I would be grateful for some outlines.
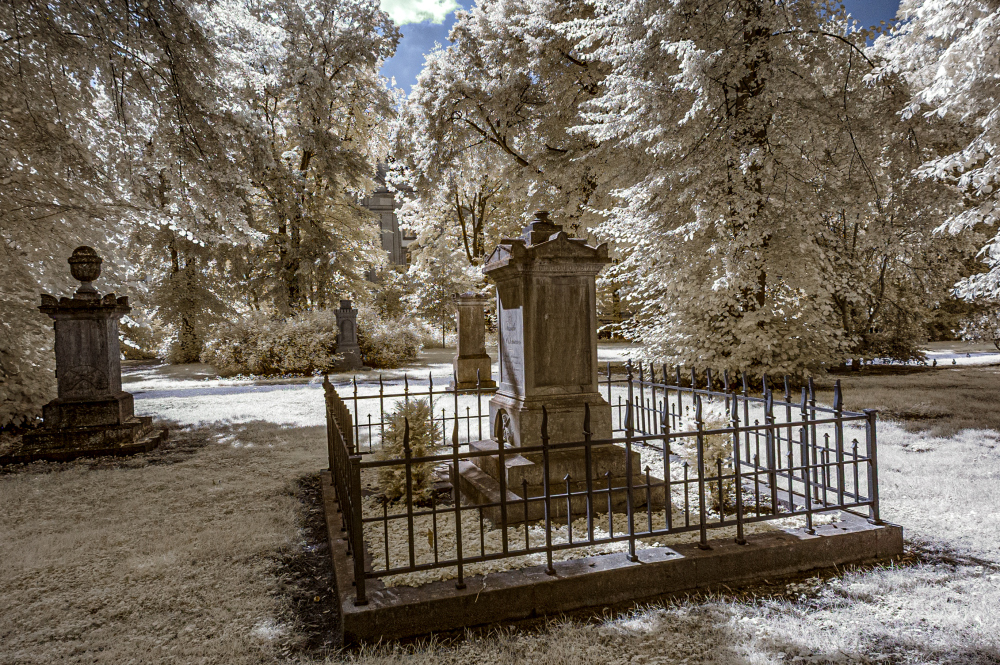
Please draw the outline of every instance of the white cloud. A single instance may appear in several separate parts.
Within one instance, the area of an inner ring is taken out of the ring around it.
[[[381,0],[381,8],[386,11],[397,25],[428,21],[432,23],[442,23],[449,13],[461,8],[456,0]]]

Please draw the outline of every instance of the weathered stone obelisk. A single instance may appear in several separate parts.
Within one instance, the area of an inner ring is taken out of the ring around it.
[[[22,437],[22,442],[2,462],[13,463],[42,459],[66,460],[84,456],[124,455],[151,450],[166,438],[166,429],[153,429],[151,417],[135,417],[133,410],[133,395],[122,390],[118,328],[119,318],[131,311],[126,296],[116,298],[113,293],[101,296],[91,283],[100,276],[102,260],[91,247],[76,248],[69,260],[73,277],[82,282],[72,298],[57,298],[42,293],[40,310],[54,320],[56,366],[58,397],[43,407],[43,427]]]
[[[492,359],[486,351],[485,340],[485,323],[484,308],[488,301],[487,297],[476,293],[468,292],[453,296],[458,316],[458,330],[457,351],[453,360],[454,376],[448,390],[474,390],[478,386],[482,388],[492,388],[497,387],[491,376]]]
[[[584,239],[570,238],[559,226],[549,221],[547,212],[538,212],[519,238],[503,239],[486,261],[482,271],[497,284],[500,376],[499,389],[490,402],[491,440],[471,443],[472,450],[495,450],[504,445],[503,471],[498,455],[472,458],[460,466],[462,490],[476,502],[498,502],[501,472],[508,491],[508,501],[520,502],[526,480],[529,498],[543,495],[542,453],[517,450],[541,444],[543,405],[547,415],[547,432],[550,443],[584,441],[585,412],[589,406],[589,431],[593,440],[612,439],[611,405],[598,392],[596,293],[596,275],[610,262],[606,243],[593,248]],[[588,473],[596,486],[607,491],[609,478],[614,491],[609,494],[615,511],[625,506],[627,489],[625,450],[615,445],[593,445],[589,470],[583,445],[578,448],[554,451],[550,456],[549,486],[563,489],[568,475],[574,493],[586,487]],[[640,454],[632,452],[632,487],[643,485]],[[542,502],[530,501],[528,507],[529,519],[541,517]],[[574,514],[584,515],[586,496],[574,497]],[[524,520],[524,505],[508,512],[508,521]],[[552,503],[553,514],[567,514],[564,500]],[[651,490],[652,501],[662,503],[664,493],[662,486]],[[645,489],[632,492],[637,506],[645,503]],[[488,509],[492,519],[497,519],[497,509]],[[608,494],[603,499],[606,513]]]
[[[335,314],[338,327],[337,346],[337,353],[343,355],[343,359],[336,364],[336,370],[341,371],[361,369],[363,365],[357,334],[357,310],[353,308],[351,300],[341,300],[339,309],[335,310]]]

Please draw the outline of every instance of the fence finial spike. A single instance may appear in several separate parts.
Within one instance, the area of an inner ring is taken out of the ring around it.
[[[766,373],[762,373],[762,391],[765,395],[769,390],[768,381],[768,377]]]
[[[808,391],[810,400],[815,400],[815,390],[814,381],[811,375],[808,379]]]
[[[642,382],[644,381],[644,375],[643,362],[640,360],[638,364],[638,367],[639,381]]]
[[[783,376],[784,393],[786,402],[790,401],[791,392],[790,391],[789,381],[789,377],[787,374]]]
[[[481,386],[481,379],[480,368],[476,368],[476,378],[477,390],[479,390]]]
[[[631,358],[626,359],[626,369],[627,378],[630,382],[633,377],[633,368]]]
[[[433,391],[433,376],[432,372],[428,371],[429,381],[429,389]]]
[[[664,363],[662,366],[662,379],[664,385],[668,384],[668,369],[666,364]]]
[[[584,407],[584,419],[583,426],[584,436],[587,437],[591,435],[592,433],[590,429],[591,423],[591,415],[589,403],[585,402]]]
[[[697,388],[696,383],[696,370],[693,366],[691,369],[691,385],[692,389],[696,389]]]
[[[697,424],[702,424],[702,401],[700,395],[695,395],[695,419]]]
[[[730,392],[729,381],[729,374],[728,369],[724,369],[723,372],[724,391],[728,393]]]
[[[706,382],[708,391],[712,391],[713,385],[712,376],[712,372],[710,368],[706,368]]]
[[[842,410],[843,404],[841,385],[841,380],[837,379],[835,383],[834,392],[834,399],[833,408],[838,411]]]
[[[748,395],[748,380],[747,375],[745,370],[741,370],[742,387],[742,391],[744,395]]]
[[[675,365],[675,368],[676,384],[679,388],[681,384],[681,369],[680,365]]]

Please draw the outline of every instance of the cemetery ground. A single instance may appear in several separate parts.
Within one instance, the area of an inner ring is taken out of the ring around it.
[[[132,458],[30,464],[5,471],[0,485],[0,663],[104,662],[109,663],[267,663],[271,662],[572,663],[1000,663],[1000,389],[1000,366],[941,366],[931,369],[876,368],[842,375],[847,407],[885,408],[879,427],[882,517],[904,526],[908,553],[891,564],[820,573],[595,613],[583,613],[428,640],[339,652],[326,638],[336,613],[318,493],[318,471],[326,466],[322,392],[317,381],[251,383],[191,377],[165,379],[146,369],[132,372],[137,411],[167,419],[172,437],[162,449]],[[441,370],[433,360],[420,371]]]

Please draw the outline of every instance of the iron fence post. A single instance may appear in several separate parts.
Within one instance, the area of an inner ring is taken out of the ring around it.
[[[351,473],[350,484],[352,524],[349,530],[349,536],[353,542],[354,572],[356,591],[355,605],[366,605],[368,601],[366,593],[365,560],[365,553],[361,501],[361,471],[360,467],[361,455],[354,455],[349,458]]]
[[[593,492],[592,437],[590,418],[591,417],[589,403],[585,403],[583,428],[585,451],[585,463],[587,498],[587,522],[588,538],[591,543],[594,540],[593,509]]]
[[[770,389],[765,392],[765,447],[766,461],[768,472],[768,481],[772,505],[772,514],[778,514],[777,476],[775,459],[774,432],[773,393]],[[766,374],[764,383],[766,386]]]
[[[733,461],[736,507],[737,534],[735,542],[740,545],[745,545],[747,541],[744,534],[741,465],[739,429],[739,406],[735,389],[731,396],[731,404],[727,404],[730,408],[730,424],[733,430],[732,436],[733,444]]]
[[[626,411],[625,432],[625,442],[626,458],[625,462],[626,486],[626,504],[628,535],[628,552],[627,557],[630,562],[638,562],[635,547],[634,510],[632,493],[633,487],[632,437],[634,432],[633,425],[634,415],[630,404]]]
[[[878,411],[873,409],[867,409],[863,411],[866,416],[866,436],[869,460],[868,471],[868,479],[870,499],[869,521],[875,524],[881,524],[879,504],[877,457],[876,419]]]
[[[466,586],[464,580],[464,571],[462,549],[461,500],[459,463],[458,422],[456,417],[452,437],[452,466],[451,471],[455,521],[456,545],[457,573],[456,588],[463,590]]]
[[[843,448],[843,400],[840,380],[838,378],[835,383],[834,405],[835,415],[835,448],[837,479],[837,491],[838,505],[844,506],[844,462],[843,457],[844,453]]]
[[[549,438],[547,430],[547,409],[543,404],[542,408],[541,439],[543,462],[543,481],[545,536],[546,564],[546,574],[555,575],[552,556],[550,501],[551,497],[549,477],[550,469],[549,446]]]
[[[700,396],[694,395],[694,402],[695,410],[697,461],[699,504],[699,512],[700,522],[699,527],[700,539],[698,547],[704,550],[710,549],[707,540],[707,514],[705,484],[704,453],[704,427],[702,407],[702,401]]]

